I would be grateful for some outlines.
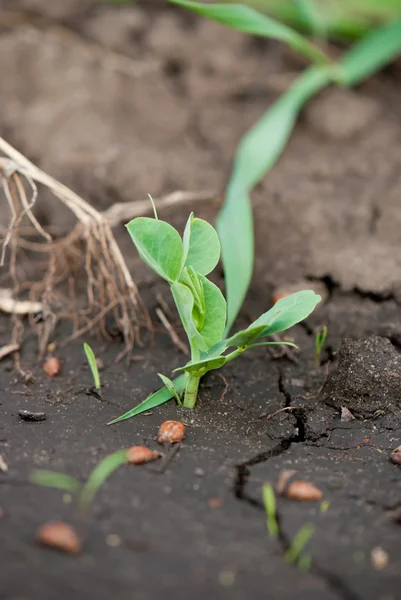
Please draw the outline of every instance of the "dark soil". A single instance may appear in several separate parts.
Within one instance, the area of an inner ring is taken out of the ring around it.
[[[354,91],[327,90],[307,108],[281,161],[255,193],[257,252],[255,276],[241,319],[245,325],[269,306],[274,288],[299,283],[324,285],[328,297],[308,320],[289,333],[301,348],[295,362],[259,349],[203,379],[198,407],[190,413],[171,404],[109,428],[105,423],[129,409],[159,386],[158,371],[168,375],[186,360],[155,320],[155,343],[136,347],[131,365],[113,362],[123,345],[89,340],[103,364],[103,402],[85,393],[92,383],[79,340],[60,351],[61,375],[47,378],[38,363],[36,339],[27,327],[22,352],[22,365],[33,370],[34,382],[25,385],[9,357],[0,363],[0,452],[9,469],[0,473],[0,599],[38,600],[197,598],[236,599],[397,600],[400,596],[400,526],[394,517],[401,506],[401,473],[388,458],[401,439],[401,347],[400,172],[400,71],[394,67]],[[164,194],[176,190],[223,189],[237,141],[280,92],[282,75],[294,71],[294,59],[278,46],[243,36],[156,2],[126,7],[101,6],[90,1],[0,1],[0,133],[42,168],[71,186],[100,209],[117,202]],[[85,480],[93,467],[112,450],[144,443],[155,449],[158,425],[171,417],[187,424],[185,441],[165,472],[158,474],[159,464],[121,468],[101,489],[95,501],[82,555],[70,557],[36,545],[37,528],[48,520],[65,520],[78,526],[69,496],[28,482],[32,468],[54,469]],[[297,478],[309,481],[321,489],[330,506],[278,498],[279,538],[268,536],[260,491],[265,480],[275,484],[282,469],[295,469]],[[156,293],[167,291],[139,261],[122,227],[115,233],[153,319]],[[310,570],[304,573],[283,559],[294,535],[307,523],[314,523],[314,533],[305,551],[313,557]],[[71,222],[54,201],[44,196],[38,206],[41,221],[68,232]],[[330,328],[320,367],[314,367],[314,331],[324,323]],[[180,228],[186,220],[189,206],[163,215]],[[388,553],[388,563],[381,570],[370,554],[378,546]],[[10,341],[10,321],[0,318],[0,346]],[[21,410],[47,414],[44,421],[27,421],[18,416]],[[199,205],[197,215],[213,220],[217,206]],[[356,418],[350,422],[341,421],[341,407],[347,407]],[[67,324],[56,331],[56,342],[70,333]],[[110,61],[111,50],[130,62],[116,62]],[[1,206],[0,223],[7,218]]]

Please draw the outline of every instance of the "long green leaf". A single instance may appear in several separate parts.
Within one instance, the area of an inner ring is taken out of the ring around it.
[[[228,309],[226,333],[228,333],[236,317],[243,302],[252,277],[254,249],[254,241],[252,211],[249,196],[252,189],[273,166],[283,150],[288,140],[299,112],[306,101],[329,82],[333,75],[333,69],[312,67],[299,77],[287,93],[281,97],[243,138],[236,153],[232,174],[227,188],[225,201],[217,220],[217,229],[220,238],[225,275]]]
[[[174,397],[171,391],[164,387],[161,388],[135,407],[125,413],[121,416],[108,423],[108,425],[112,425],[140,414],[153,409],[169,401]],[[183,374],[173,380],[174,386],[178,394],[182,394],[184,392],[187,381],[187,374]]]
[[[80,488],[81,484],[77,479],[63,473],[48,470],[34,469],[31,474],[29,479],[34,484],[57,489],[74,493]]]
[[[79,501],[80,507],[84,509],[89,507],[93,500],[98,490],[105,481],[117,468],[126,463],[126,449],[116,451],[110,454],[97,464],[91,473],[86,483],[81,492]]]
[[[201,2],[196,2],[188,0],[169,0],[174,4],[187,8],[200,15],[214,20],[237,30],[247,33],[277,40],[286,44],[295,51],[305,56],[314,62],[320,63],[329,62],[329,58],[325,53],[303,36],[291,28],[267,16],[262,14],[251,8],[242,4],[205,4]]]
[[[387,64],[401,52],[401,17],[399,19],[388,25],[371,33],[357,43],[344,55],[340,61],[341,66],[345,76],[345,82],[349,85],[354,85],[367,78],[372,75]]]

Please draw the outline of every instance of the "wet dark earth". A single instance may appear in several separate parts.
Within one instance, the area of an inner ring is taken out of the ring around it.
[[[290,332],[301,348],[294,364],[287,356],[277,358],[262,350],[256,351],[205,378],[200,389],[200,403],[194,411],[182,410],[172,403],[109,428],[106,424],[158,387],[156,372],[168,372],[183,362],[183,357],[167,336],[158,332],[153,349],[137,348],[131,366],[112,363],[120,344],[92,344],[106,367],[101,373],[104,387],[103,402],[85,393],[92,380],[79,343],[59,353],[62,369],[58,378],[45,377],[33,360],[35,347],[28,333],[24,364],[34,365],[35,382],[26,386],[15,373],[11,359],[1,361],[1,452],[9,471],[0,473],[2,550],[1,575],[1,598],[110,598],[194,597],[237,598],[298,598],[396,600],[399,596],[401,479],[399,467],[390,462],[391,450],[399,445],[401,434],[400,410],[401,358],[396,348],[385,338],[369,337],[362,341],[344,341],[338,353],[335,336],[329,336],[319,369],[314,367],[314,336],[307,333],[315,325],[312,320]],[[121,468],[104,484],[95,500],[82,554],[73,557],[39,546],[35,540],[38,527],[48,520],[64,520],[80,528],[69,494],[28,483],[32,468],[52,469],[74,475],[83,482],[97,462],[112,450],[143,443],[155,449],[158,426],[166,419],[181,419],[187,426],[183,445],[162,474],[158,464]],[[296,470],[295,478],[313,483],[323,492],[323,502],[301,502],[278,497],[279,538],[270,537],[266,528],[261,489],[264,482],[277,483],[280,471]],[[286,562],[284,555],[298,531],[310,523],[315,527],[304,552],[311,556],[311,567],[305,572]],[[39,422],[22,421],[17,412],[22,409],[45,412],[47,419]],[[313,319],[326,321],[337,300],[330,298]],[[346,406],[356,419],[341,421],[341,406]],[[6,341],[7,324],[3,321],[3,336]]]

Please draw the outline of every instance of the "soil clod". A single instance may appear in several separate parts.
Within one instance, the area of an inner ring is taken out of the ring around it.
[[[374,418],[378,415],[394,414],[399,415],[399,405],[401,401],[401,387],[400,383],[401,367],[401,357],[387,338],[372,336],[372,337],[355,341],[348,339],[342,341],[339,352],[339,364],[337,370],[329,375],[321,393],[321,400],[339,411],[344,407],[351,411],[354,416],[361,419]]]

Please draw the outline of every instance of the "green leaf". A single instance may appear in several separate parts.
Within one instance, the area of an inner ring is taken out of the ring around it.
[[[305,56],[315,62],[321,63],[330,61],[328,56],[306,38],[291,28],[267,16],[261,14],[249,7],[239,4],[207,4],[186,0],[169,0],[174,4],[187,8],[198,14],[216,21],[237,30],[247,33],[281,41],[297,52]]]
[[[81,487],[81,483],[75,478],[65,474],[48,470],[34,469],[31,473],[29,480],[34,484],[57,489],[74,493]]]
[[[125,413],[121,416],[107,423],[107,425],[112,425],[153,409],[171,400],[174,396],[168,388],[163,387],[151,395],[135,407]],[[187,374],[182,374],[173,381],[176,390],[178,394],[182,394],[184,392],[187,381]]]
[[[95,355],[92,349],[88,343],[83,343],[84,349],[88,362],[89,366],[91,370],[94,383],[94,388],[100,392],[101,385],[99,373]]]
[[[195,348],[199,350],[207,350],[208,347],[197,329],[193,316],[194,303],[194,299],[190,289],[186,285],[176,282],[171,285],[171,289],[179,314],[182,323],[186,332],[192,349]]]
[[[148,264],[158,275],[171,283],[176,280],[180,272],[183,254],[183,250],[182,241],[178,232],[169,224],[163,221],[144,217],[138,217],[127,224],[126,226],[142,260]]]
[[[98,490],[105,481],[117,468],[126,463],[126,456],[127,452],[125,448],[124,450],[119,450],[112,453],[107,456],[95,466],[82,490],[79,502],[81,508],[85,509],[89,507],[92,502]]]
[[[401,53],[401,20],[399,17],[397,20],[367,35],[359,42],[354,45],[342,58],[340,64],[345,75],[345,82],[349,85],[354,85],[370,76],[380,69]]]
[[[174,370],[175,372],[180,371],[185,371],[191,374],[200,375],[200,376],[211,370],[217,369],[224,365],[227,361],[226,357],[222,356],[217,357],[209,359],[205,359],[194,362],[189,363],[183,367],[178,368]]]
[[[162,381],[165,386],[176,400],[179,405],[182,405],[181,399],[174,385],[173,381],[166,376],[160,373],[158,373],[158,375]]]
[[[278,537],[279,533],[279,527],[277,517],[276,499],[275,495],[274,490],[271,484],[267,483],[263,485],[262,491],[263,501],[265,509],[266,517],[266,525],[269,532],[272,537]]]
[[[264,325],[265,329],[256,337],[262,337],[283,331],[293,326],[309,316],[321,299],[320,295],[311,290],[300,291],[278,300],[272,308],[256,320],[249,328],[250,329]]]
[[[208,275],[216,266],[220,256],[220,244],[217,232],[207,221],[196,218],[191,214],[184,232],[184,246],[185,266],[190,266],[198,273],[202,275]]]
[[[261,326],[249,328],[238,332],[226,340],[226,348],[229,348],[230,346],[243,347],[247,346],[262,333],[266,326],[262,325]]]
[[[298,114],[306,101],[331,81],[333,71],[326,69],[313,67],[306,71],[281,98],[272,105],[266,113],[243,138],[236,153],[233,170],[226,192],[225,201],[217,220],[217,229],[220,239],[225,277],[227,304],[227,319],[226,334],[228,333],[242,305],[252,277],[254,252],[254,240],[252,210],[250,202],[250,193],[252,189],[275,163],[283,150],[291,133]]]
[[[208,348],[212,347],[222,339],[225,327],[226,319],[226,302],[222,293],[218,287],[203,276],[201,274],[200,279],[203,285],[203,295],[205,308],[203,325],[200,331],[200,333]]]

